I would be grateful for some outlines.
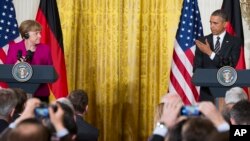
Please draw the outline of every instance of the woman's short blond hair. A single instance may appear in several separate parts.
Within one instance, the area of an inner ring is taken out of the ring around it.
[[[19,28],[19,31],[22,37],[26,36],[24,35],[31,31],[41,31],[42,27],[37,21],[33,20],[26,20],[22,22]]]

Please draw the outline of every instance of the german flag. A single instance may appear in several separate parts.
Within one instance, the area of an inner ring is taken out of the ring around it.
[[[223,0],[222,8],[228,15],[228,23],[226,29],[228,33],[234,36],[236,36],[240,38],[242,42],[241,50],[240,55],[238,62],[236,66],[236,69],[246,69],[244,54],[244,37],[243,28],[241,12],[240,4],[239,0]],[[246,87],[242,88],[244,89],[248,96],[248,99],[250,99],[250,96],[248,91]]]
[[[45,43],[51,47],[51,51],[53,62],[53,64],[58,75],[58,78],[56,82],[52,83],[52,85],[50,85],[51,90],[55,97],[56,98],[64,97],[68,95],[67,79],[66,74],[66,69],[64,56],[63,43],[63,39],[60,21],[57,5],[56,0],[41,0],[37,14],[36,19],[42,26],[43,27],[41,33],[42,37],[41,39],[41,43]]]
[[[245,64],[244,53],[244,38],[243,29],[241,13],[240,3],[239,0],[223,0],[222,8],[228,15],[228,23],[226,29],[229,34],[239,37],[241,39],[242,43],[240,57],[238,63],[236,67],[236,69],[244,69],[246,68]]]

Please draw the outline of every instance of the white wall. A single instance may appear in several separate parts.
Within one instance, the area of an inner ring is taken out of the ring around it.
[[[13,0],[13,1],[15,8],[16,12],[16,16],[19,26],[21,22],[28,19],[35,19],[35,18],[39,4],[40,0]]]
[[[210,24],[209,26],[210,17],[211,13],[216,10],[221,8],[223,0],[198,0],[199,10],[200,10],[201,18],[203,26],[204,35],[210,34],[211,33],[210,30]]]

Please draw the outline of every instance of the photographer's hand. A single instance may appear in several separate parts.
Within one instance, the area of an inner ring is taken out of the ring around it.
[[[221,113],[217,110],[215,106],[212,102],[204,101],[205,102],[200,102],[198,105],[199,110],[209,119],[213,122],[216,127],[218,127],[222,124],[226,122]]]
[[[67,128],[65,128],[63,119],[64,117],[64,112],[60,104],[58,103],[55,105],[57,106],[57,110],[55,111],[53,107],[54,106],[49,106],[49,110],[50,118],[51,123],[53,124],[56,130],[56,136],[59,138],[65,138],[65,140],[69,140],[66,138],[70,136],[66,136],[70,133],[69,132]]]
[[[15,120],[15,124],[17,124],[21,122],[21,121],[29,118],[33,118],[35,117],[34,113],[34,109],[40,105],[41,101],[39,99],[35,98],[30,98],[32,99],[28,99],[26,103],[25,109],[24,110],[20,116],[20,117]]]
[[[49,106],[49,111],[51,123],[53,124],[57,132],[58,131],[59,131],[65,128],[63,124],[63,118],[64,112],[60,105],[60,104],[55,105],[57,106],[57,111],[54,111],[52,107],[53,106]]]
[[[180,110],[183,104],[181,99],[178,94],[169,94],[164,97],[165,100],[163,100],[164,104],[163,113],[161,117],[160,121],[165,123],[165,125],[169,128],[173,127],[176,124],[178,116],[180,112]]]

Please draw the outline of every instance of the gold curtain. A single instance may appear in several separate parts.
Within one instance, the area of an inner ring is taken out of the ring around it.
[[[180,13],[182,4],[182,0],[86,0],[57,0],[64,38],[64,45],[68,80],[69,90],[79,89],[83,89],[87,91],[89,98],[89,110],[87,116],[87,121],[91,123],[99,129],[100,134],[99,141],[130,141],[147,140],[153,129],[153,119],[155,106],[159,101],[161,96],[167,92],[174,39],[179,20]]]

